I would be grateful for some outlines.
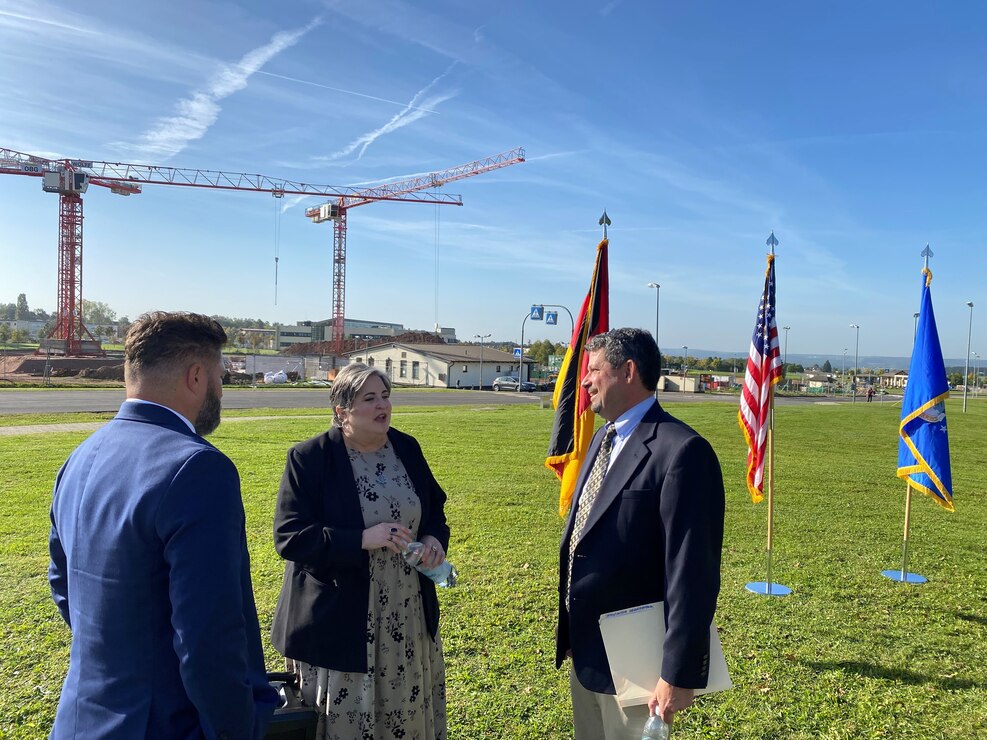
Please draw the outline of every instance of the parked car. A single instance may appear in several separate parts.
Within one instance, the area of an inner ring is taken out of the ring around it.
[[[493,379],[492,388],[495,391],[507,390],[518,391],[519,389],[518,379],[508,376],[504,376]],[[520,391],[527,392],[533,392],[537,389],[535,384],[524,380],[520,385]]]

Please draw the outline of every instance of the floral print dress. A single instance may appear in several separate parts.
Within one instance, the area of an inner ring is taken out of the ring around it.
[[[318,740],[446,740],[445,667],[438,632],[434,642],[428,633],[423,614],[417,571],[387,549],[370,550],[370,587],[367,632],[368,673],[337,672],[296,661],[304,700],[319,711]],[[422,507],[404,467],[388,442],[375,452],[361,452],[347,448],[362,508],[365,528],[387,521],[398,521],[417,534]]]

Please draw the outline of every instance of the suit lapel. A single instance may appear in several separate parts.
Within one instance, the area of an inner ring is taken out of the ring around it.
[[[414,453],[409,443],[392,427],[387,434],[395,454],[402,464],[413,486],[414,492],[419,499],[421,506],[421,523],[428,522],[430,515],[430,493],[426,471],[426,463],[422,457]]]
[[[353,471],[340,429],[334,426],[327,432],[329,443],[325,452],[329,458],[325,468],[332,473],[325,476],[324,509],[328,513],[333,512],[335,516],[327,516],[327,520],[353,527],[362,526],[363,516]]]
[[[649,410],[627,440],[605,476],[595,502],[587,520],[582,537],[584,538],[622,491],[626,488],[632,477],[651,454],[650,446],[656,435],[660,408],[656,402]]]

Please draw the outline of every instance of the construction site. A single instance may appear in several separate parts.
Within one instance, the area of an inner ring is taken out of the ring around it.
[[[315,224],[332,224],[332,245],[330,293],[323,304],[331,309],[325,339],[306,350],[298,346],[291,351],[328,356],[330,369],[346,362],[342,355],[366,344],[346,335],[345,305],[346,299],[347,226],[349,210],[381,201],[463,206],[462,196],[441,191],[447,184],[525,162],[525,150],[520,147],[450,168],[364,187],[310,184],[256,174],[79,159],[52,159],[0,147],[0,175],[15,175],[40,179],[41,191],[58,196],[57,288],[54,327],[48,336],[40,337],[38,350],[32,355],[4,351],[0,382],[24,384],[79,383],[122,383],[122,354],[108,353],[86,324],[83,314],[84,196],[92,185],[122,196],[142,194],[144,185],[258,193],[282,199],[286,196],[320,197],[325,203],[305,209],[305,215]],[[444,340],[417,335],[392,338],[419,343]],[[275,255],[275,292],[277,288],[277,259]]]

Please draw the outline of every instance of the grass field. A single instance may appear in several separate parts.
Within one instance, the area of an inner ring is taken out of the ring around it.
[[[899,406],[888,404],[782,407],[777,410],[777,485],[774,580],[794,588],[793,596],[773,599],[745,592],[745,582],[764,579],[765,505],[753,506],[743,484],[745,451],[733,404],[675,404],[671,410],[710,438],[722,462],[727,491],[726,531],[718,622],[735,689],[700,700],[675,723],[676,738],[987,738],[987,467],[984,462],[987,403],[973,403],[964,415],[957,400],[947,405],[957,511],[951,514],[920,495],[913,503],[909,569],[930,577],[926,586],[907,586],[884,579],[879,571],[900,565],[904,487],[894,475]],[[553,668],[558,543],[557,484],[542,464],[551,422],[551,411],[516,406],[490,409],[426,408],[396,410],[393,425],[417,436],[449,497],[447,513],[453,533],[449,556],[461,573],[461,587],[440,594],[448,677],[451,738],[571,738],[566,673]],[[0,738],[35,738],[47,735],[66,666],[69,636],[48,597],[46,545],[51,484],[58,466],[87,433],[50,433],[0,437],[0,633]],[[328,417],[286,416],[221,426],[212,440],[232,457],[241,472],[256,595],[270,669],[280,664],[266,637],[283,570],[270,542],[275,494],[287,446],[323,430]]]

